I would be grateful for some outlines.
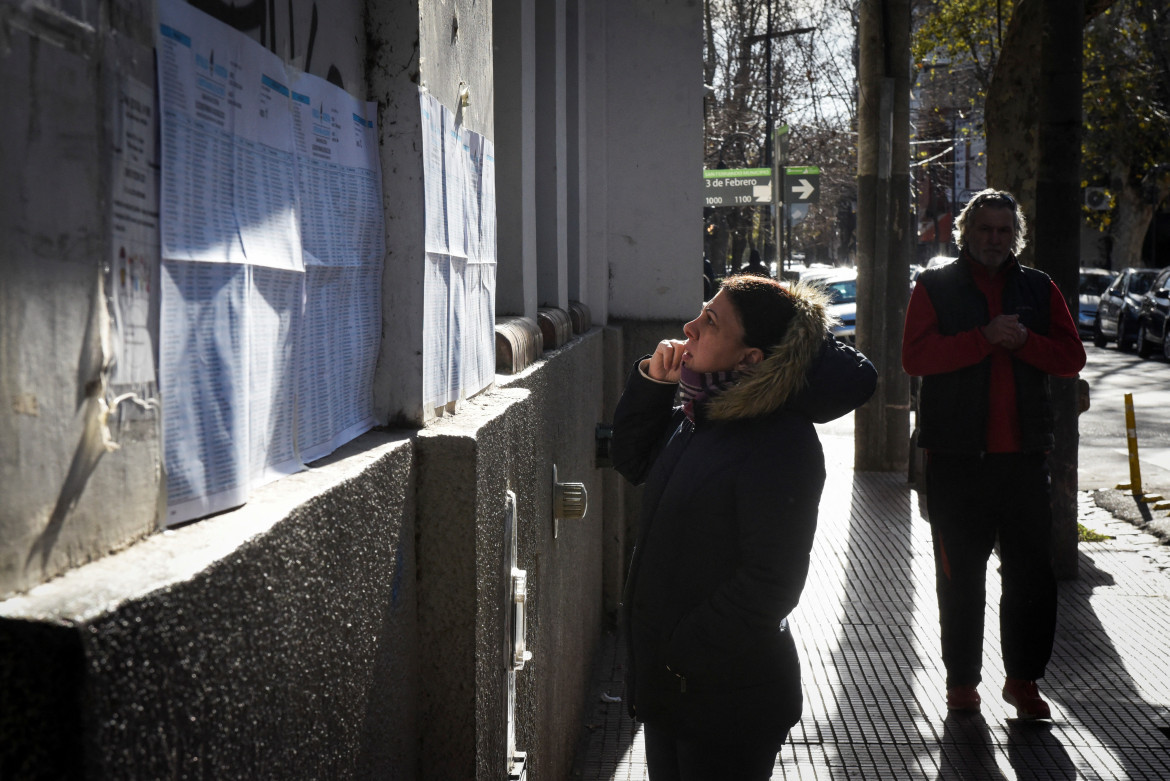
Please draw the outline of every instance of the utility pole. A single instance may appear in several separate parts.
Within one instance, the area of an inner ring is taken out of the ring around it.
[[[782,198],[785,172],[787,164],[788,135],[789,129],[787,123],[776,130],[774,134],[777,153],[775,162],[772,168],[772,206],[773,216],[778,215],[782,204],[786,216],[789,208]],[[777,260],[777,278],[782,278],[784,269],[788,267],[784,232],[783,227],[783,221],[776,219],[774,225]]]
[[[857,340],[859,349],[872,360],[880,375],[875,395],[855,413],[855,468],[864,471],[906,471],[909,463],[909,408],[910,380],[901,367],[901,335],[909,293],[909,260],[914,236],[910,208],[909,142],[910,0],[861,0],[859,21],[858,202],[857,228],[858,258]]]
[[[765,87],[766,91],[764,157],[762,167],[773,168],[773,196],[770,208],[770,224],[767,231],[762,231],[764,248],[766,250],[768,234],[777,234],[777,209],[779,189],[782,185],[782,168],[780,180],[776,175],[777,166],[774,156],[775,115],[774,114],[772,80],[773,66],[772,43],[773,39],[811,32],[815,30],[816,26],[779,31],[772,31],[772,0],[767,0],[766,33],[748,36],[743,39],[742,45],[745,57],[749,55],[751,45],[761,41],[765,41]],[[777,240],[774,257],[780,269],[781,262],[779,242]],[[766,251],[763,259],[767,262]],[[787,162],[782,160],[781,165]]]
[[[762,237],[763,262],[766,268],[772,260],[778,261],[780,254],[780,246],[777,242],[770,259],[767,252],[769,234],[774,233],[777,217],[777,189],[779,185],[775,177],[774,152],[774,142],[773,135],[775,124],[773,109],[773,100],[772,77],[773,73],[772,36],[772,0],[767,0],[766,29],[769,34],[765,37],[766,49],[765,63],[766,87],[766,110],[765,155],[764,166],[773,169],[772,197],[769,212],[769,224],[767,230],[761,231]]]

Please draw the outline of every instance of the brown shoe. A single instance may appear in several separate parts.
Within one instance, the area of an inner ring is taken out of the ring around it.
[[[961,685],[947,688],[947,706],[949,711],[974,712],[980,712],[981,699],[974,685]]]
[[[1025,720],[1051,719],[1050,706],[1040,695],[1035,681],[1007,678],[1002,694],[1005,701],[1017,708],[1017,718]]]

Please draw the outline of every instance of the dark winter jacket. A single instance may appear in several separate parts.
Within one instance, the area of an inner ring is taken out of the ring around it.
[[[746,379],[696,408],[694,424],[673,404],[676,386],[651,381],[635,365],[615,414],[612,447],[615,468],[637,485],[645,482],[641,519],[622,604],[628,658],[626,696],[632,716],[676,735],[728,743],[781,741],[800,716],[802,700],[798,659],[786,618],[798,601],[805,582],[825,474],[823,453],[813,423],[838,418],[864,403],[874,391],[877,374],[868,359],[829,336],[823,298],[804,290],[797,316],[784,341]]]

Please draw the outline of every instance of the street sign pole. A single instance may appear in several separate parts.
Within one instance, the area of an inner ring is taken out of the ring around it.
[[[785,207],[785,229],[789,242],[789,246],[786,250],[785,263],[786,268],[791,266],[791,252],[792,234],[791,211],[791,207],[786,198]]]
[[[784,220],[778,219],[779,211],[784,200],[783,193],[784,172],[787,164],[789,126],[785,123],[775,130],[775,148],[777,152],[773,160],[773,170],[772,207],[776,249],[775,255],[778,266],[778,276],[782,276],[779,271],[787,267],[787,255],[784,249]],[[785,216],[788,208],[784,206]]]

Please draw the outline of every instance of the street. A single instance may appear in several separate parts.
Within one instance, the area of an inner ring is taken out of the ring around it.
[[[1080,437],[1078,476],[1080,490],[1109,489],[1130,480],[1126,433],[1124,397],[1127,392],[1133,395],[1142,487],[1148,493],[1170,494],[1170,366],[1162,359],[1141,359],[1133,352],[1121,352],[1114,345],[1098,348],[1086,342],[1087,364],[1081,375],[1090,385],[1090,409],[1081,415],[1079,423]]]

